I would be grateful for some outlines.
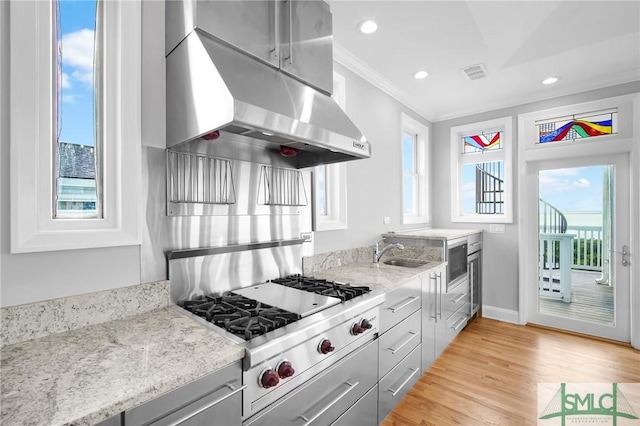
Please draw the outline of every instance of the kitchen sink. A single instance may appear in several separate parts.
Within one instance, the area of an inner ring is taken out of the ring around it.
[[[390,260],[385,260],[383,263],[388,265],[406,267],[415,268],[423,266],[427,264],[428,262],[412,259],[388,259]]]

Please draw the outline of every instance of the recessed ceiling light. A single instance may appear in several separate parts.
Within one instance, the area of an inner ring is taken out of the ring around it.
[[[428,76],[428,72],[423,70],[420,70],[413,74],[413,77],[416,79],[423,79],[427,77]]]
[[[542,81],[542,84],[547,85],[555,83],[559,80],[559,77],[549,77]]]
[[[375,32],[378,28],[378,26],[376,22],[372,20],[367,20],[360,24],[359,28],[362,33],[366,34],[370,34]]]

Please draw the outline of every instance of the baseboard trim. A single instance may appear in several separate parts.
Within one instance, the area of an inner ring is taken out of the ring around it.
[[[501,321],[515,324],[519,325],[519,315],[518,311],[483,305],[482,308],[482,316],[488,318]]]

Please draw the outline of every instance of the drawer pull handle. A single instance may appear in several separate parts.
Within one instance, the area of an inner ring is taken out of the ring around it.
[[[404,387],[413,377],[420,370],[417,368],[410,368],[410,372],[411,370],[412,372],[395,391],[390,388],[387,390],[391,392],[391,396],[394,397],[401,391]]]
[[[196,416],[217,404],[238,393],[247,388],[247,385],[244,385],[237,389],[235,389],[229,382],[225,385],[232,391],[226,395],[219,398],[209,403],[195,411],[183,417],[176,421],[169,424],[169,426],[177,426],[183,423]]]
[[[401,310],[412,303],[419,298],[416,296],[412,296],[414,297],[409,297],[407,301],[399,306],[395,307],[391,307],[387,309],[389,309],[395,314],[396,312]]]
[[[467,296],[467,294],[466,292],[453,299],[451,303],[454,304],[458,303],[461,300],[466,296]]]
[[[456,331],[462,327],[462,326],[466,324],[467,320],[467,318],[466,316],[462,318],[453,326],[451,327]]]
[[[338,402],[345,396],[359,385],[359,382],[352,383],[346,382],[344,383],[349,386],[346,390],[342,392],[312,417],[308,419],[305,415],[301,415],[300,418],[305,421],[304,426],[308,426],[322,415]]]
[[[402,343],[396,348],[389,348],[387,349],[391,351],[391,353],[395,355],[400,349],[406,345],[413,339],[417,336],[417,333],[413,332],[408,333],[411,335],[409,338]]]

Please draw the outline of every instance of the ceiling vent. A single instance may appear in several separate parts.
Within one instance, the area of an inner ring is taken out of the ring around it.
[[[470,66],[460,69],[466,77],[471,80],[476,80],[484,78],[487,76],[487,72],[486,67],[482,64],[478,64]]]

